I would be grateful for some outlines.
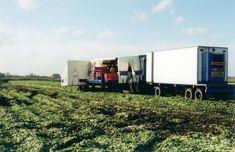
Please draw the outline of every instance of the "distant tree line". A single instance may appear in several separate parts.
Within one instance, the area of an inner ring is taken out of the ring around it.
[[[1,73],[0,71],[0,80],[40,80],[55,81],[60,81],[61,77],[60,74],[53,74],[50,76],[43,76],[37,75],[32,73],[24,76],[20,75],[13,75],[9,73]]]

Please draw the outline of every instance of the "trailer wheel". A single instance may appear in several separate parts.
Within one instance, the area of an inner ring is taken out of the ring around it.
[[[155,95],[157,96],[161,96],[162,95],[162,91],[160,87],[161,86],[157,86],[155,89]]]
[[[193,99],[193,90],[190,88],[189,88],[185,90],[185,98],[188,99]]]
[[[203,100],[205,98],[205,94],[203,90],[201,88],[197,88],[199,89],[196,89],[195,93],[194,97],[195,95],[195,100]]]

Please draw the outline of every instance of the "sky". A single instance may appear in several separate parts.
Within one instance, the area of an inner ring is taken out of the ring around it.
[[[135,55],[144,54],[151,51],[156,50],[200,45],[221,46],[229,48],[229,75],[235,77],[235,0],[0,0],[0,72],[8,72],[15,74],[26,75],[32,73],[40,75],[50,75],[54,73],[62,73],[67,60],[89,59],[94,58]]]

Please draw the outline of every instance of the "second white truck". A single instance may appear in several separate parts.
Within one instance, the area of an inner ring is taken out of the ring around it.
[[[146,82],[150,84],[155,86],[155,94],[159,96],[166,93],[178,91],[184,92],[185,97],[191,99],[193,98],[198,99],[202,99],[211,94],[218,93],[222,92],[227,89],[228,67],[228,48],[222,47],[215,47],[197,46],[195,47],[183,48],[158,51],[147,53],[147,69]]]

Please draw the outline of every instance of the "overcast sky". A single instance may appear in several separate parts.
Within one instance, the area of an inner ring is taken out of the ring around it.
[[[235,0],[0,0],[0,72],[9,72],[13,74],[26,74],[33,73],[43,75],[50,75],[53,73],[62,73],[67,59],[82,59],[143,54],[152,50],[201,45],[224,46],[229,48],[229,75],[235,75]]]

